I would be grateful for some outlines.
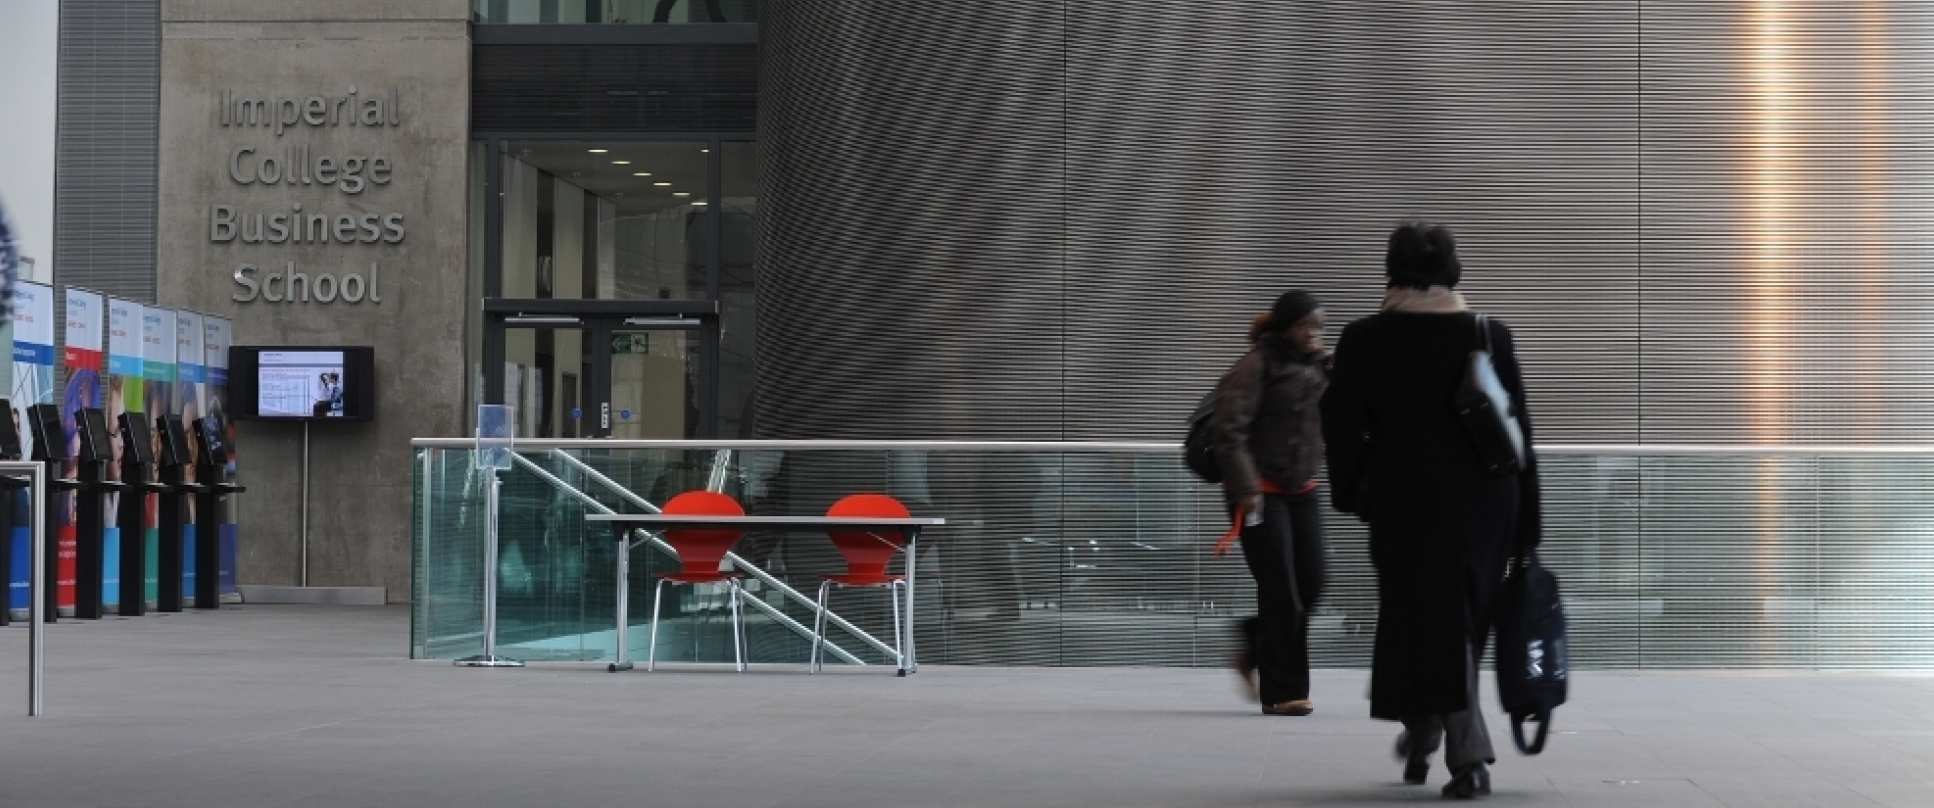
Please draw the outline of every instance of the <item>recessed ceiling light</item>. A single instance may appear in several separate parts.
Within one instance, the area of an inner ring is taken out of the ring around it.
[[[610,162],[614,165],[628,165],[632,162],[628,160],[614,160]]]
[[[599,154],[607,153],[609,149],[599,148],[592,148],[587,150],[588,153]]]
[[[655,182],[652,184],[656,187],[670,187],[673,183],[665,181],[661,181],[659,182]]]
[[[676,197],[682,198],[691,196],[691,192],[675,192],[672,194]]]
[[[695,201],[689,204],[696,206],[707,206],[709,203],[706,201]]]
[[[634,172],[632,176],[639,177],[648,177],[653,176],[651,172],[639,171],[641,172]]]
[[[707,148],[702,148],[700,153],[709,153],[711,149]]]

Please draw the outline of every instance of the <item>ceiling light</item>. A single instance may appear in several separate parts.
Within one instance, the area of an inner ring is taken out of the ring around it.
[[[675,192],[672,194],[676,197],[682,198],[691,196],[691,192]]]
[[[670,187],[673,183],[666,181],[661,181],[659,182],[655,182],[652,184],[656,187]]]
[[[705,206],[709,205],[709,202],[705,201],[695,201],[689,204],[696,206]]]
[[[614,165],[628,165],[632,162],[628,160],[614,160],[610,162]]]
[[[639,177],[648,177],[652,176],[652,172],[645,172],[642,171],[638,172],[634,172],[632,176]]]
[[[702,148],[700,153],[709,153],[711,149],[707,148]]]
[[[600,154],[607,153],[609,149],[599,148],[592,148],[587,150],[589,154],[590,153],[595,154]]]

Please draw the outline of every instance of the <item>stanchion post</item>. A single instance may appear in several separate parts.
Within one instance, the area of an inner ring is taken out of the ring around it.
[[[510,465],[513,417],[511,408],[501,405],[480,405],[478,415],[476,469],[487,474],[484,484],[485,502],[485,533],[482,617],[483,621],[483,652],[479,655],[456,660],[454,664],[464,667],[522,667],[524,662],[498,656],[496,652],[497,628],[497,591],[501,494],[501,471]]]
[[[7,463],[10,472],[27,471],[30,481],[30,551],[28,605],[28,632],[29,636],[28,673],[29,698],[28,715],[34,717],[44,714],[45,648],[46,603],[42,593],[49,584],[45,572],[45,542],[42,538],[47,528],[46,491],[50,483],[45,463],[27,463]]]

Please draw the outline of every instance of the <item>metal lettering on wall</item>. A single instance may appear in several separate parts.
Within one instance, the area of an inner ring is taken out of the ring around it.
[[[399,92],[364,94],[353,84],[337,95],[267,96],[219,93],[217,124],[222,129],[251,128],[270,132],[272,145],[243,141],[229,149],[222,169],[236,189],[313,188],[320,186],[338,191],[343,208],[306,208],[301,200],[288,200],[261,206],[216,203],[208,208],[208,232],[211,243],[235,245],[333,245],[376,248],[403,243],[407,233],[404,213],[368,210],[362,200],[365,193],[379,194],[393,183],[396,167],[392,159],[378,153],[324,151],[313,144],[282,142],[285,134],[336,129],[395,129],[402,125]],[[382,264],[376,259],[358,259],[347,269],[305,267],[292,258],[272,263],[238,259],[232,270],[236,303],[383,303]]]

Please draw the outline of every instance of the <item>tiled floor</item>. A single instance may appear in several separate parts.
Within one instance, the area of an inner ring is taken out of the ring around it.
[[[1435,804],[1441,769],[1425,789],[1403,787],[1388,752],[1395,727],[1366,719],[1363,673],[1319,672],[1317,716],[1301,719],[1262,717],[1237,699],[1232,677],[1221,671],[930,668],[904,681],[878,669],[805,676],[799,668],[765,666],[743,676],[716,669],[607,674],[591,666],[477,671],[403,659],[408,624],[402,609],[247,608],[54,626],[49,638],[48,717],[25,719],[24,630],[0,632],[0,807],[101,806],[848,806],[1247,806]],[[1502,749],[1493,804],[1604,806],[1934,806],[1934,678],[1824,675],[1579,673],[1548,753],[1529,759]],[[1506,730],[1493,710],[1492,729],[1502,743]]]

